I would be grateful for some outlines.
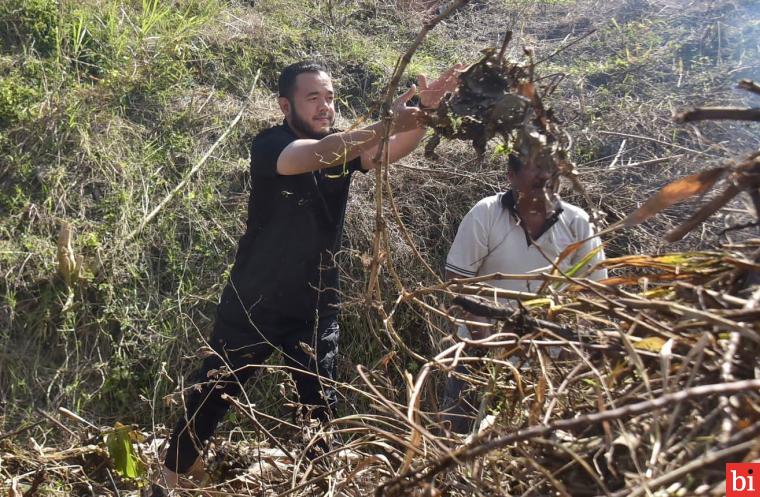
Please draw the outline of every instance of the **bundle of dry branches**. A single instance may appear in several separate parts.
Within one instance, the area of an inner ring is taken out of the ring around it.
[[[719,495],[724,478],[723,462],[758,459],[760,427],[760,384],[756,359],[760,350],[760,289],[751,286],[760,239],[714,251],[608,259],[604,265],[622,275],[602,283],[552,274],[536,275],[548,284],[544,295],[496,295],[522,299],[522,310],[508,313],[501,307],[468,309],[490,316],[498,332],[483,341],[458,341],[427,362],[414,379],[410,375],[407,405],[398,404],[387,388],[383,368],[359,369],[360,383],[336,385],[343,391],[361,392],[375,407],[373,414],[343,417],[275,446],[262,431],[213,445],[205,456],[215,484],[204,483],[208,495],[291,495],[321,493],[333,495],[412,495],[522,494],[601,495],[637,495],[669,488],[669,494]],[[73,437],[70,448],[22,450],[4,442],[4,470],[17,475],[17,495],[33,495],[36,479],[67,481],[73,489],[118,493],[136,486],[116,473],[101,438],[111,429],[88,430]],[[473,435],[465,439],[445,431],[431,404],[421,399],[435,389],[434,380],[453,371],[457,364],[467,364],[470,373],[462,378],[482,393]],[[462,280],[412,291],[397,300],[396,306],[414,305],[454,318],[433,306],[437,296],[451,293],[464,296],[457,303],[468,306],[466,296],[487,291],[474,280]],[[151,437],[133,444],[146,465],[152,465],[160,439]],[[335,449],[315,459],[305,459],[304,450],[326,436],[335,442]],[[260,416],[253,405],[234,402],[236,409],[252,419]],[[480,347],[484,354],[463,356],[464,347]]]
[[[195,482],[206,495],[430,495],[613,495],[724,495],[724,462],[760,458],[760,337],[759,238],[723,245],[720,250],[616,257],[603,263],[615,276],[601,283],[555,271],[531,276],[544,283],[539,293],[510,292],[481,285],[485,279],[527,277],[504,274],[411,287],[403,282],[393,262],[388,224],[394,224],[425,267],[434,272],[413,245],[398,212],[386,163],[377,173],[376,213],[366,301],[373,333],[385,333],[396,348],[371,368],[358,366],[355,380],[335,385],[347,397],[364,397],[371,412],[340,417],[327,425],[302,427],[284,420],[273,420],[288,437],[271,435],[260,421],[265,417],[252,403],[230,400],[238,414],[254,421],[255,431],[235,430],[225,441],[217,441],[203,454],[212,477]],[[0,435],[0,470],[8,476],[10,496],[34,495],[42,481],[56,481],[63,493],[124,495],[145,484],[145,476],[120,475],[106,439],[121,428],[98,427],[65,413],[66,419],[47,414],[43,420]],[[750,192],[757,208],[759,154],[675,181],[606,233],[637,224],[686,197],[703,194],[723,180],[727,188],[669,237],[675,240],[741,192]],[[444,375],[457,375],[477,392],[472,434],[465,437],[449,432],[440,418],[436,392]],[[398,317],[405,309],[424,318],[432,336],[447,346],[432,358],[415,351],[400,337]],[[495,333],[483,340],[462,340],[452,336],[453,325],[462,322],[446,301],[486,317]],[[157,464],[163,433],[141,433],[130,429],[125,444],[144,467]],[[10,442],[40,424],[68,435],[69,447],[54,450],[32,440],[27,448]],[[396,354],[405,354],[423,364],[415,375],[403,370],[406,393],[396,391],[391,364]],[[460,1],[432,20],[400,63],[387,93],[391,99],[405,67],[426,33],[464,2]],[[386,270],[397,291],[382,298],[380,270]],[[501,306],[501,298],[520,301],[517,312]],[[471,300],[472,295],[487,296],[492,304]],[[310,451],[328,439],[327,451]]]

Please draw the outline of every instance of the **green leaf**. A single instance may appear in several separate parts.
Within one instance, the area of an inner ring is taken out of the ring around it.
[[[592,250],[587,254],[577,263],[571,267],[564,271],[564,274],[570,277],[575,277],[579,271],[591,261],[599,252],[603,247],[601,244]],[[565,283],[560,282],[553,285],[556,288],[558,288]],[[576,249],[580,247],[580,244],[577,243],[572,245],[578,245]],[[565,254],[563,253],[560,257],[561,260]]]
[[[599,245],[592,250],[587,254],[575,265],[566,272],[567,275],[573,277],[585,266],[600,252],[603,247]]]
[[[117,473],[124,478],[133,479],[139,478],[145,474],[145,467],[135,452],[132,442],[133,435],[130,427],[117,422],[114,426],[113,430],[105,435],[105,441],[108,451],[110,457]]]

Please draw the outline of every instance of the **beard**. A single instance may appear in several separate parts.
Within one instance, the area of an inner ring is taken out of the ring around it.
[[[293,129],[307,137],[313,139],[321,139],[329,135],[332,131],[314,131],[307,120],[301,118],[294,103],[290,102],[292,111],[288,121],[289,124]],[[334,115],[330,122],[330,127],[331,129],[335,121]]]

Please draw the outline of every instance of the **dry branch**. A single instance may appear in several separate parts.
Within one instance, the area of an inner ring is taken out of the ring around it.
[[[521,333],[543,329],[548,330],[566,339],[572,340],[577,337],[571,328],[565,327],[553,322],[534,318],[524,314],[515,313],[515,311],[504,307],[499,307],[475,300],[462,295],[458,295],[452,299],[452,304],[462,307],[465,311],[477,316],[504,321],[505,328]]]
[[[649,481],[641,481],[641,487],[631,492],[628,490],[615,493],[612,497],[621,497],[625,495],[629,497],[636,497],[655,490],[658,488],[673,482],[681,480],[687,475],[693,472],[715,463],[728,460],[731,457],[747,451],[758,445],[758,442],[754,440],[731,446],[727,448],[713,451],[701,456],[679,468]]]
[[[760,109],[752,108],[727,108],[718,107],[714,108],[697,108],[677,113],[673,117],[674,121],[678,123],[682,123],[706,120],[730,120],[753,121],[760,121]]]
[[[374,161],[379,166],[375,168],[375,227],[372,246],[372,258],[369,273],[367,292],[367,303],[371,300],[374,293],[379,297],[378,272],[382,263],[381,250],[382,235],[386,229],[383,214],[382,189],[383,181],[388,181],[387,175],[388,167],[388,148],[393,117],[391,113],[391,105],[394,99],[399,83],[408,64],[428,33],[438,24],[458,9],[467,4],[470,0],[456,0],[447,6],[440,14],[424,24],[422,29],[405,53],[397,62],[391,79],[385,90],[385,94],[381,107],[381,119],[384,124],[383,134]]]
[[[748,79],[743,79],[738,83],[737,88],[744,89],[753,93],[760,95],[760,85],[753,81]]]
[[[436,475],[452,466],[518,442],[547,435],[558,430],[570,431],[617,419],[639,415],[667,407],[672,404],[717,395],[728,395],[760,389],[760,379],[697,386],[689,389],[661,396],[657,398],[605,411],[557,421],[541,426],[533,426],[499,438],[484,441],[485,435],[478,438],[469,444],[453,452],[438,462],[431,465],[425,470],[410,471],[395,478],[379,487],[376,492],[376,496],[397,495],[396,490],[402,490],[421,481],[429,480]]]

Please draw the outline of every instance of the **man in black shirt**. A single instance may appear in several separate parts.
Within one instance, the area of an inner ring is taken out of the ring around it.
[[[286,67],[279,78],[279,104],[285,122],[262,132],[253,140],[251,156],[252,185],[246,231],[240,240],[230,279],[220,299],[210,344],[216,353],[204,360],[186,400],[186,416],[180,420],[171,437],[163,471],[163,485],[171,489],[177,485],[178,474],[195,473],[201,468],[199,455],[202,445],[212,434],[229,407],[221,394],[238,395],[243,384],[277,347],[282,353],[295,381],[301,404],[311,407],[311,415],[325,421],[337,400],[330,382],[334,377],[339,331],[337,320],[338,274],[333,258],[340,248],[346,203],[352,172],[373,170],[383,128],[379,122],[363,128],[341,133],[333,129],[335,114],[333,85],[326,67],[308,60]],[[406,104],[418,90],[414,85],[394,102],[388,162],[394,162],[412,152],[426,133],[419,120],[421,109]],[[454,89],[461,67],[457,64],[428,86],[423,75],[418,79],[420,105],[435,108],[445,93]],[[165,489],[154,485],[154,494],[162,494]]]

